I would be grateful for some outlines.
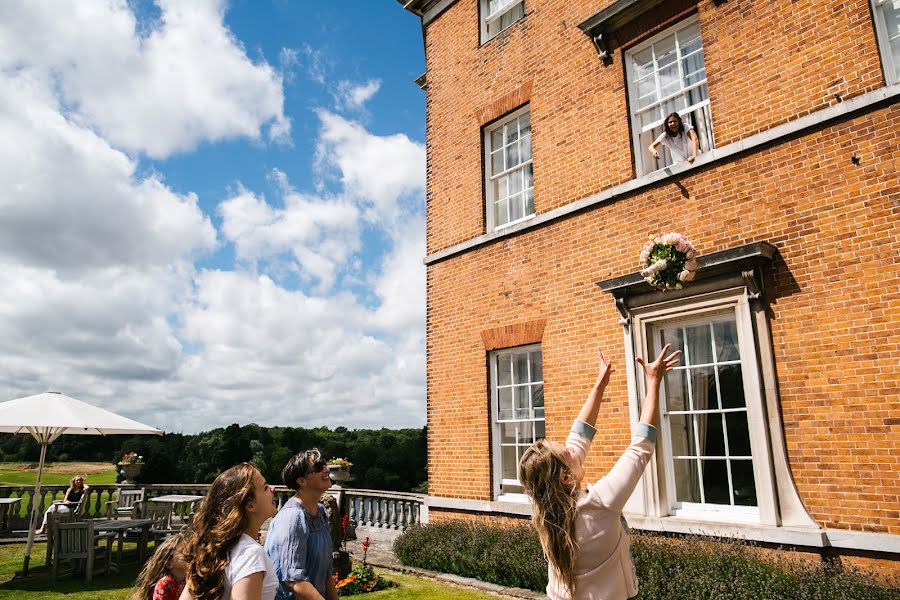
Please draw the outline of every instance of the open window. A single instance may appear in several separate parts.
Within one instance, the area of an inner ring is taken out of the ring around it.
[[[517,21],[524,17],[524,0],[481,0],[481,39],[483,44],[488,41]]]
[[[629,97],[629,109],[632,126],[634,151],[638,177],[673,164],[673,157],[665,146],[660,147],[658,160],[647,149],[663,132],[666,115],[677,111],[685,125],[691,125],[698,135],[700,152],[709,151],[714,145],[708,88],[699,20],[696,16],[683,21],[625,52],[625,60]]]

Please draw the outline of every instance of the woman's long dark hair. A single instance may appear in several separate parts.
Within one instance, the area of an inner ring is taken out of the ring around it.
[[[664,130],[667,135],[671,137],[675,137],[684,131],[684,126],[683,121],[678,112],[673,112],[666,116],[664,123]],[[673,134],[668,126],[668,122],[670,118],[675,118],[678,124],[677,130]]]
[[[254,477],[258,471],[252,464],[242,463],[220,474],[211,485],[199,509],[192,519],[191,529],[185,551],[186,575],[188,589],[195,600],[220,600],[224,592],[224,578],[229,552],[237,542],[248,525],[247,505],[254,500]]]

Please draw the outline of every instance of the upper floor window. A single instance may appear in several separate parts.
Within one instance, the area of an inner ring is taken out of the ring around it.
[[[873,0],[873,12],[875,19],[875,25],[881,56],[888,85],[900,82],[900,0]]]
[[[677,145],[664,142],[658,151],[659,158],[655,158],[649,147],[663,135],[667,116],[674,112],[678,113],[686,127],[693,128],[699,138],[699,151],[708,151],[714,147],[707,80],[699,21],[694,17],[666,30],[625,53],[625,60],[629,91],[629,108],[632,121],[633,141],[638,175],[643,175],[685,159],[678,152]],[[690,145],[690,139],[683,143]]]
[[[508,494],[522,494],[523,490],[518,479],[518,464],[522,454],[536,440],[545,437],[545,428],[542,359],[541,345],[537,344],[490,353],[490,365],[494,490],[495,497]]]
[[[481,28],[481,34],[482,43],[486,42],[524,16],[524,0],[481,0],[481,13],[482,17]]]
[[[498,229],[531,217],[535,213],[534,202],[530,113],[527,106],[513,113],[485,130],[485,160],[487,213],[488,231]]]

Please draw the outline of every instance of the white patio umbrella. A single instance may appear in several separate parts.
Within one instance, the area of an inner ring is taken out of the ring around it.
[[[27,574],[34,537],[43,470],[47,447],[63,434],[83,435],[144,434],[162,435],[162,431],[78,400],[57,392],[47,392],[0,403],[0,433],[16,433],[27,432],[41,445],[39,465],[32,506],[23,570],[23,574]]]

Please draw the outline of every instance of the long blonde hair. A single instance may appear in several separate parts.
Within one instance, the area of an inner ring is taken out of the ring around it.
[[[221,473],[211,485],[199,509],[193,518],[185,556],[188,589],[195,600],[220,600],[224,592],[225,569],[228,562],[228,554],[248,525],[249,519],[246,507],[254,498],[254,477],[258,471],[251,463],[242,463]]]
[[[537,531],[545,556],[571,597],[575,597],[575,565],[578,549],[575,537],[576,497],[577,486],[562,481],[571,477],[571,472],[559,450],[549,441],[542,439],[532,444],[523,454],[519,466],[519,478],[533,505],[533,523]]]
[[[153,554],[147,562],[137,578],[131,594],[128,600],[150,600],[157,582],[165,576],[170,574],[172,562],[178,554],[183,554],[184,537],[179,533],[166,538],[155,550]]]

